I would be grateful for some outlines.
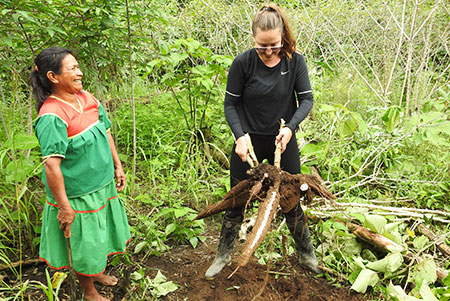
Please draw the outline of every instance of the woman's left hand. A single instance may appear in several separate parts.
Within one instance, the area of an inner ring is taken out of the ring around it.
[[[116,168],[115,168],[116,186],[118,192],[119,190],[119,192],[124,190],[126,186],[126,176],[124,172],[122,167],[118,167]]]
[[[293,133],[292,133],[291,129],[287,127],[283,127],[280,131],[280,132],[276,137],[276,139],[275,144],[276,144],[281,141],[281,153],[283,153],[285,151],[286,147],[289,142],[291,138]]]

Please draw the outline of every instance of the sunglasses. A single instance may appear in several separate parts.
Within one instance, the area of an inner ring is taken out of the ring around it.
[[[256,51],[261,52],[265,52],[270,49],[273,53],[274,52],[282,49],[280,48],[283,48],[283,45],[279,46],[275,46],[263,47],[255,47]]]
[[[256,51],[261,52],[265,52],[270,49],[273,52],[277,51],[282,49],[283,45],[279,46],[275,46],[263,47],[254,47]]]

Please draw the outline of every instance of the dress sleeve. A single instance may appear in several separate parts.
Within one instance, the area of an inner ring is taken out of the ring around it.
[[[59,117],[53,114],[49,114],[41,116],[35,121],[33,126],[41,148],[42,157],[44,158],[51,157],[55,156],[64,158],[67,150],[68,144],[67,124]]]
[[[240,122],[238,110],[240,104],[242,100],[243,86],[244,88],[245,81],[242,67],[241,66],[240,61],[237,57],[233,62],[228,73],[226,90],[224,104],[224,110],[226,119],[233,133],[235,140],[244,135],[244,133]]]
[[[307,67],[303,55],[298,55],[298,56],[295,68],[296,70],[296,75],[294,87],[297,95],[298,105],[297,109],[291,119],[286,125],[288,127],[294,132],[297,129],[300,122],[304,120],[309,113],[313,105],[313,96],[308,73]]]
[[[98,102],[99,106],[98,108],[99,112],[99,121],[103,123],[104,123],[106,130],[110,129],[111,125],[111,122],[107,116],[106,112],[103,107],[99,100]]]

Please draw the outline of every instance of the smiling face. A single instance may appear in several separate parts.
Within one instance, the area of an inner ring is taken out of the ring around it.
[[[273,47],[278,47],[282,46],[282,29],[265,30],[257,29],[254,38],[254,43],[257,50],[258,55],[265,64],[278,63],[280,56],[279,58],[280,49],[275,48]],[[265,47],[265,49],[257,49],[261,47]]]
[[[59,74],[54,73],[50,75],[52,78],[48,77],[52,82],[54,89],[61,90],[67,93],[77,93],[82,90],[82,78],[83,74],[80,69],[77,61],[73,55],[69,54],[62,59],[61,64],[61,69]]]

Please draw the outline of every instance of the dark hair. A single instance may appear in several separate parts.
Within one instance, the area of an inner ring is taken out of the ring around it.
[[[282,44],[283,46],[280,52],[281,55],[286,55],[289,59],[292,57],[292,53],[296,51],[296,41],[294,37],[288,20],[286,15],[283,11],[278,5],[274,4],[269,4],[263,6],[260,10],[255,16],[252,23],[252,32],[255,37],[257,29],[265,31],[269,30],[280,29],[282,32]]]
[[[68,49],[61,47],[49,47],[40,52],[34,60],[35,64],[34,70],[32,72],[30,77],[30,81],[32,88],[34,94],[36,98],[36,103],[35,105],[38,112],[45,101],[52,92],[52,84],[48,78],[47,73],[51,71],[57,74],[61,73],[62,60],[69,54],[73,55],[73,53]]]

